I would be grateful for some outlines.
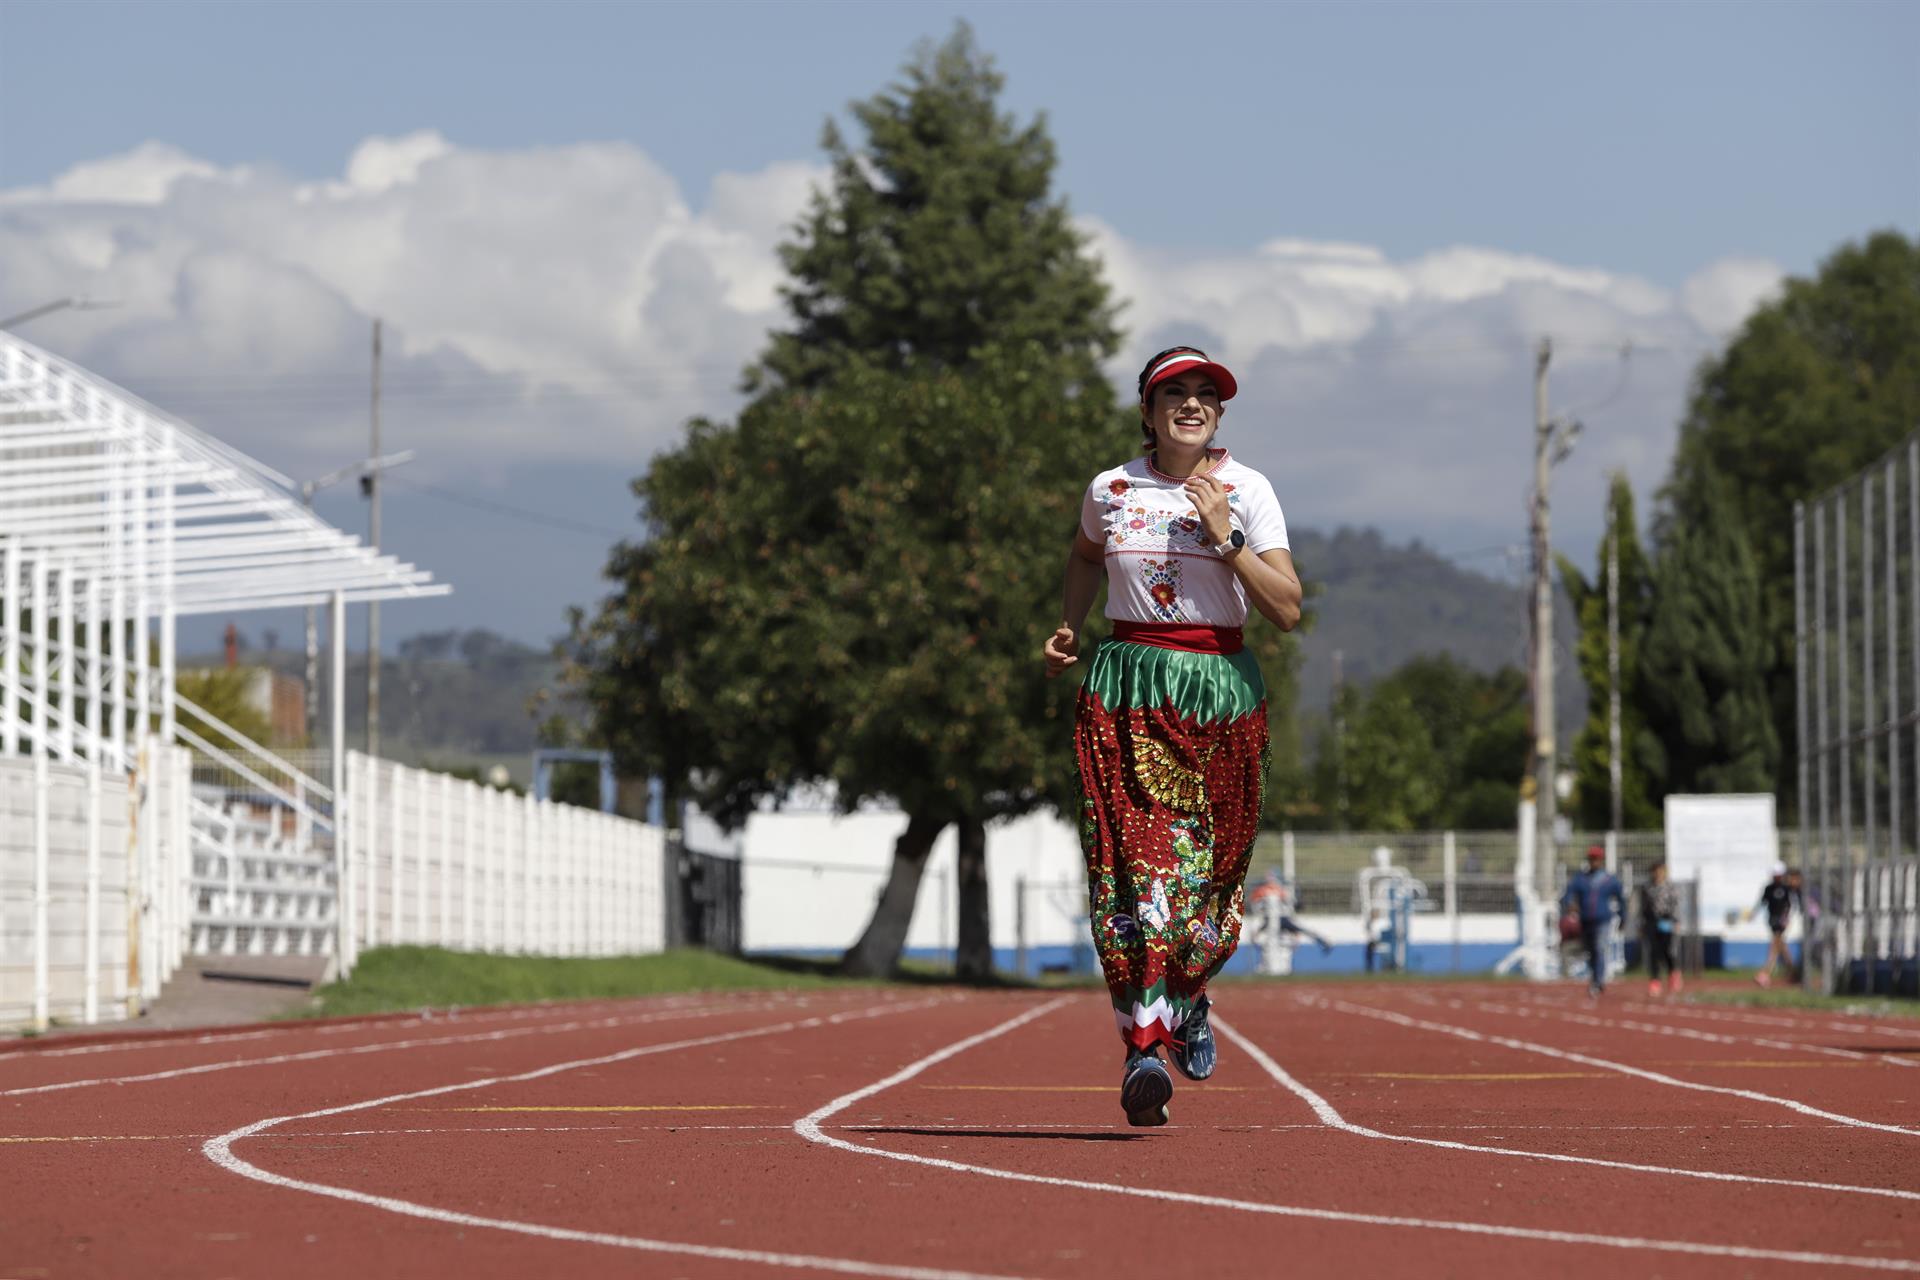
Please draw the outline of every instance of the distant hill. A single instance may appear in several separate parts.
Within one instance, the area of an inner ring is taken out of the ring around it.
[[[1293,530],[1294,556],[1305,582],[1319,593],[1307,602],[1314,624],[1299,640],[1304,660],[1299,683],[1302,705],[1310,718],[1330,702],[1333,652],[1342,651],[1345,679],[1363,685],[1387,674],[1415,655],[1444,651],[1478,671],[1525,664],[1528,599],[1523,588],[1456,565],[1417,541],[1395,545],[1374,529],[1340,529],[1330,536],[1307,530]],[[507,763],[518,779],[528,771],[537,722],[528,705],[544,690],[549,692],[539,716],[553,713],[560,666],[550,652],[482,631],[424,633],[406,640],[382,665],[382,754],[408,761]],[[1584,719],[1584,691],[1572,664],[1577,631],[1563,596],[1556,621],[1559,728],[1566,743]],[[346,694],[351,745],[363,743],[365,655],[350,655]],[[304,657],[283,647],[266,652],[243,642],[239,661],[301,675]],[[218,655],[182,659],[182,666],[218,666]]]
[[[1304,660],[1300,676],[1301,706],[1310,711],[1325,710],[1331,698],[1334,651],[1341,651],[1345,680],[1365,684],[1386,675],[1415,655],[1444,652],[1476,670],[1493,671],[1504,665],[1525,669],[1530,598],[1526,589],[1462,567],[1416,541],[1394,545],[1376,530],[1341,528],[1330,536],[1308,530],[1292,530],[1293,554],[1304,583],[1319,593],[1307,602],[1314,622],[1299,641]],[[1585,691],[1572,662],[1577,633],[1572,611],[1562,592],[1556,595],[1556,710],[1562,737],[1568,741],[1585,717]]]
[[[404,762],[428,762],[443,766],[504,763],[522,783],[530,772],[537,719],[568,708],[556,705],[554,696],[559,687],[559,661],[548,651],[512,641],[484,630],[423,633],[400,643],[398,654],[389,653],[381,665],[381,755]],[[364,747],[366,668],[364,653],[349,653],[345,695],[349,746]],[[238,660],[244,665],[264,665],[296,677],[304,674],[304,653],[282,647],[269,650],[249,646],[243,638]],[[181,658],[182,666],[221,666],[220,654]],[[545,690],[537,718],[529,708]],[[325,682],[327,657],[321,653],[321,681]]]

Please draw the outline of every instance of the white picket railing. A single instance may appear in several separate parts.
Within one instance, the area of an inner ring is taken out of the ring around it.
[[[651,954],[665,948],[665,830],[620,817],[517,795],[350,751],[345,762],[341,966],[350,969],[360,949],[373,945],[415,943],[471,950],[553,955]]]

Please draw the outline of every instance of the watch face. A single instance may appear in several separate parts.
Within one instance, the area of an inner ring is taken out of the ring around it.
[[[1245,534],[1239,529],[1232,529],[1229,540],[1232,546],[1236,548],[1242,547],[1245,543]]]

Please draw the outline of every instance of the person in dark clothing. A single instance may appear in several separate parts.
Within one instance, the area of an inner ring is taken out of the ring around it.
[[[1586,850],[1587,869],[1571,877],[1561,900],[1561,912],[1577,914],[1583,946],[1589,958],[1589,996],[1596,999],[1604,992],[1606,973],[1606,945],[1609,927],[1617,917],[1624,914],[1624,893],[1619,880],[1605,869],[1605,850],[1597,845]]]
[[[1771,880],[1763,887],[1758,903],[1746,913],[1749,919],[1759,910],[1766,911],[1770,933],[1769,949],[1765,964],[1755,976],[1756,983],[1764,987],[1770,985],[1775,965],[1783,965],[1790,979],[1794,976],[1794,965],[1785,937],[1792,913],[1800,899],[1800,891],[1794,886],[1789,868],[1782,861],[1773,864]]]
[[[1639,888],[1639,916],[1643,950],[1647,958],[1650,996],[1659,997],[1662,993],[1662,976],[1666,977],[1666,991],[1679,992],[1682,979],[1674,964],[1673,949],[1678,908],[1678,891],[1670,882],[1667,864],[1662,859],[1651,867],[1648,882]]]

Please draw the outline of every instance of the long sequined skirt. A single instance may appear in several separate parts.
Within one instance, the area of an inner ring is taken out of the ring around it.
[[[1237,946],[1242,924],[1243,886],[1263,804],[1268,740],[1264,682],[1252,653],[1193,653],[1137,643],[1107,642],[1094,655],[1078,698],[1075,729],[1080,803],[1080,835],[1088,873],[1091,927],[1121,1034],[1132,1046],[1173,1045],[1194,1003]]]

